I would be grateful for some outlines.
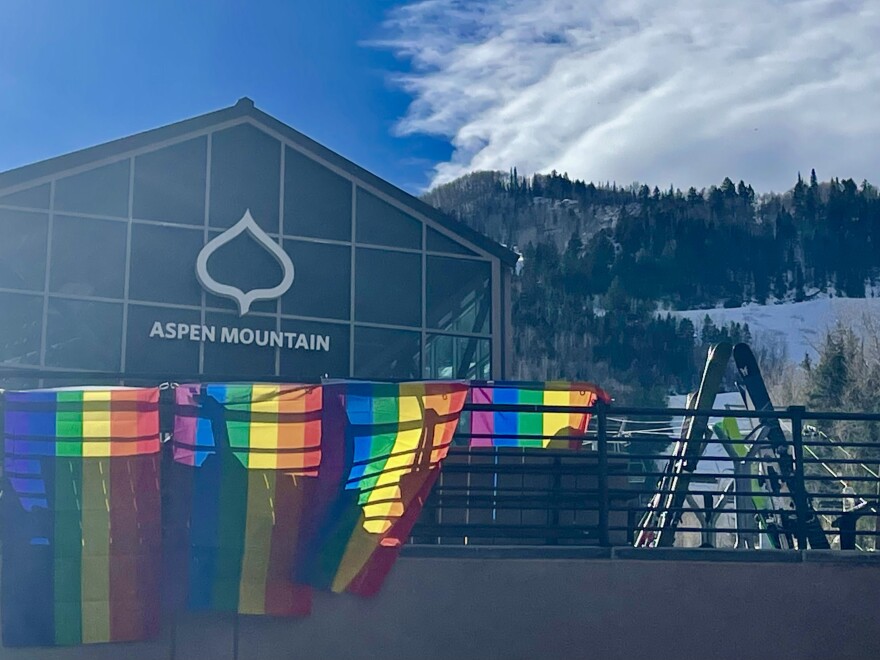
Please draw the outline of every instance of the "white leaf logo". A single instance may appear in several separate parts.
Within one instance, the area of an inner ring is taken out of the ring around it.
[[[234,300],[238,305],[240,317],[246,315],[255,301],[277,299],[289,289],[294,279],[294,266],[289,256],[270,236],[257,225],[248,209],[239,222],[207,243],[199,253],[196,264],[196,275],[202,287],[211,293]],[[246,232],[273,256],[282,268],[283,274],[281,282],[276,287],[256,289],[246,292],[236,287],[218,282],[208,273],[207,264],[209,257],[218,249]]]

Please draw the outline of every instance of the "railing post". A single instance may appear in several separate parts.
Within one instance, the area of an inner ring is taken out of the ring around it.
[[[552,459],[552,475],[550,511],[550,523],[553,536],[547,539],[548,545],[559,545],[559,536],[560,506],[562,490],[562,476],[561,472],[563,467],[561,459],[557,456]]]
[[[798,549],[806,549],[807,543],[807,530],[806,525],[809,515],[808,497],[805,483],[804,462],[803,431],[803,421],[806,410],[804,406],[788,406],[792,427],[792,440],[794,451],[794,472],[793,477],[795,486],[793,496],[797,516],[796,525],[796,534]]]
[[[610,507],[609,490],[608,442],[607,435],[607,407],[605,401],[597,400],[595,404],[597,419],[597,434],[598,468],[597,480],[598,488],[598,512],[599,542],[600,546],[606,547],[611,545],[609,529],[609,511]]]
[[[858,519],[858,512],[854,511],[844,512],[833,524],[839,531],[839,542],[841,550],[856,550],[856,530]]]

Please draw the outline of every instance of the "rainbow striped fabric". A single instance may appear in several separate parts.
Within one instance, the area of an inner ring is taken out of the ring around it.
[[[186,585],[186,601],[191,609],[288,616],[308,615],[311,602],[310,588],[290,581],[291,568],[298,561],[303,512],[321,461],[321,423],[322,391],[320,386],[284,385],[183,385],[177,388],[173,451],[175,464],[171,475],[174,510],[168,516],[180,584]]]
[[[251,384],[229,385],[218,384],[200,385],[180,385],[175,392],[177,408],[173,446],[175,462],[201,467],[207,457],[217,452],[216,438],[212,424],[218,417],[210,411],[221,412],[229,448],[244,467],[252,469],[288,470],[305,475],[316,476],[321,457],[321,415],[322,399],[321,388],[295,385],[267,385]]]
[[[370,596],[379,589],[418,517],[450,446],[467,394],[467,383],[445,381],[394,384],[362,382],[324,383],[324,460],[318,481],[319,489],[313,508],[316,532],[306,580],[316,587]]]
[[[568,448],[577,449],[582,445],[579,437],[585,434],[591,416],[584,412],[549,412],[471,411],[470,416],[470,447]],[[493,381],[473,384],[471,388],[471,404],[500,404],[566,407],[591,407],[598,399],[610,403],[610,398],[604,391],[592,384],[565,382],[532,383]]]
[[[158,390],[133,388],[46,390],[5,393],[4,472],[11,491],[4,499],[2,610],[4,646],[44,646],[139,640],[154,636],[158,631],[160,604],[161,519]]]

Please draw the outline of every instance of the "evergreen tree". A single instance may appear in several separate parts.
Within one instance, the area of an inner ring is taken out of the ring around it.
[[[618,275],[612,281],[604,297],[604,305],[607,310],[620,311],[625,311],[629,309],[629,299]]]
[[[785,280],[785,276],[783,272],[777,272],[774,284],[774,296],[779,300],[784,299],[788,290],[787,284]]]
[[[717,328],[708,313],[704,318],[700,336],[701,343],[704,345],[714,343],[718,340],[719,332]]]
[[[720,188],[721,192],[726,199],[735,199],[737,195],[735,183],[734,185],[733,181],[729,177],[725,177],[722,183]]]
[[[845,332],[842,326],[827,334],[818,362],[815,367],[810,370],[812,376],[808,395],[809,405],[812,409],[823,411],[840,409],[847,385],[847,374],[848,364],[846,350],[846,339]]]
[[[800,173],[798,173],[797,181],[793,190],[793,200],[796,218],[797,217],[801,220],[804,216],[804,211],[806,203],[806,186],[804,183]]]
[[[795,302],[803,302],[805,298],[804,285],[804,278],[802,269],[799,263],[795,268],[795,275],[794,279],[795,291]]]

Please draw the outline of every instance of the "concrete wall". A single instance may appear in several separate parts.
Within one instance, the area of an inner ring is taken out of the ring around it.
[[[436,658],[525,659],[544,658],[757,659],[880,659],[880,557],[788,552],[734,553],[716,550],[639,551],[626,548],[599,558],[590,550],[562,549],[549,559],[546,548],[532,555],[526,550],[463,548],[437,551],[415,548],[396,565],[382,594],[373,600],[318,594],[312,617],[297,621],[210,615],[187,615],[165,629],[165,638],[152,643],[96,646],[62,649],[0,650],[2,660],[123,658],[127,660],[190,659],[232,660],[400,658],[426,660]]]

